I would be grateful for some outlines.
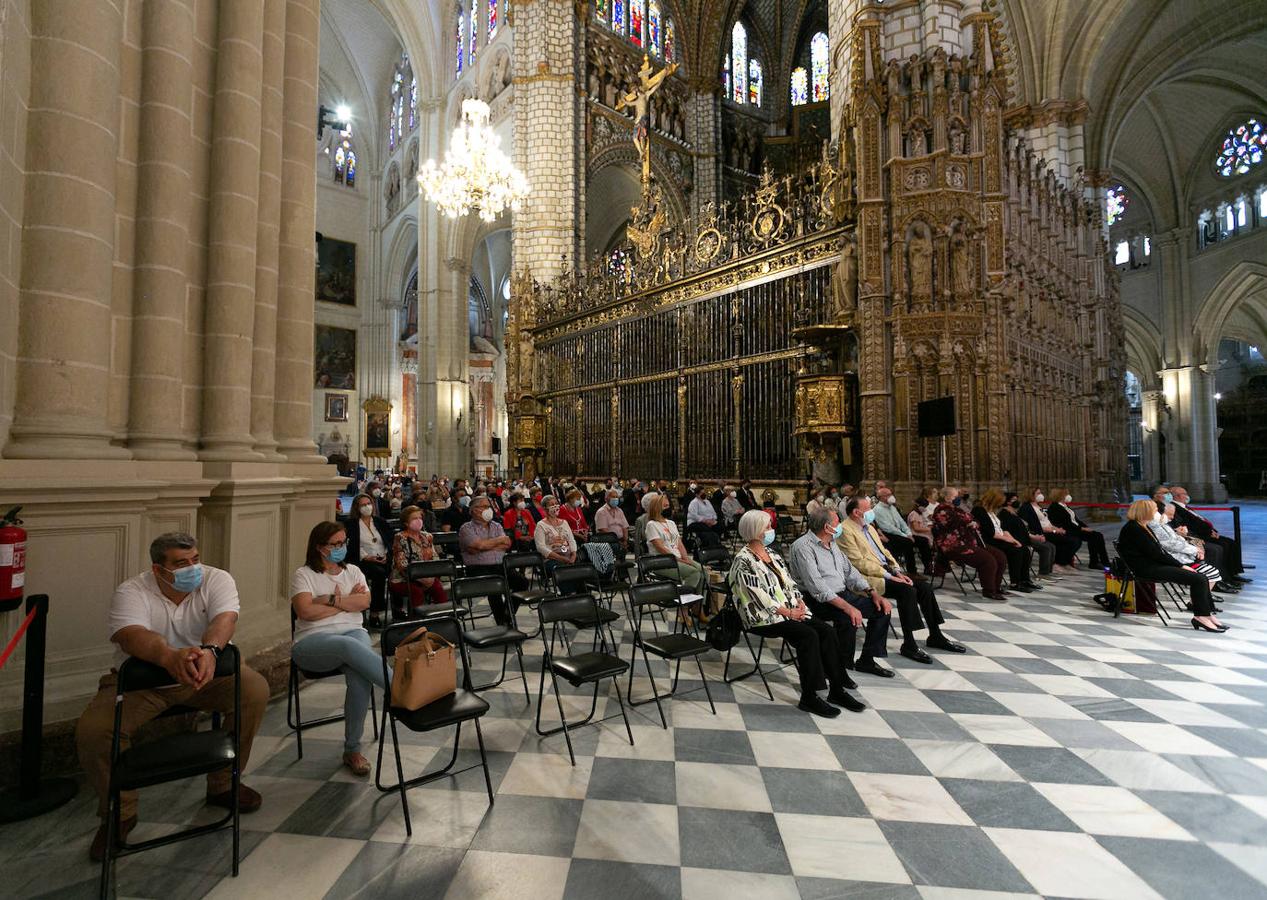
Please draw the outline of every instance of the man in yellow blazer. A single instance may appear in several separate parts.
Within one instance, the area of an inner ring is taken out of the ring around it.
[[[927,648],[959,653],[967,652],[965,647],[946,638],[940,629],[943,619],[930,581],[922,576],[906,574],[884,544],[873,524],[874,516],[870,499],[862,496],[848,500],[847,513],[837,544],[853,566],[866,578],[874,590],[893,600],[898,609],[903,632],[902,655],[917,662],[929,664],[932,658],[916,644],[914,635],[928,626],[929,634],[926,644]]]

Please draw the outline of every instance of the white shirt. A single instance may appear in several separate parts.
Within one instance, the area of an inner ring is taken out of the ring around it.
[[[1048,517],[1047,512],[1036,502],[1031,503],[1039,521],[1041,530],[1048,531],[1053,527]]]
[[[367,557],[386,557],[387,551],[382,538],[378,531],[374,526],[372,518],[360,518],[359,522],[360,538],[360,557],[363,559]]]
[[[366,585],[365,578],[357,566],[348,563],[338,577],[315,571],[306,565],[297,569],[292,576],[290,592],[292,598],[301,593],[308,593],[314,597],[333,594],[337,585],[341,594],[346,595],[351,594],[358,584]],[[294,642],[298,642],[307,635],[316,632],[340,633],[363,627],[362,613],[358,612],[341,611],[332,616],[313,621],[307,621],[301,618],[296,620]]]
[[[203,565],[203,580],[201,585],[178,604],[164,596],[152,571],[135,576],[117,587],[111,601],[108,621],[111,638],[128,626],[139,626],[160,635],[171,648],[196,647],[203,643],[203,636],[211,621],[225,612],[239,613],[240,603],[234,579],[227,571]],[[115,656],[116,666],[128,658],[120,647]]]
[[[653,541],[658,540],[664,544],[670,554],[679,557],[679,551],[680,535],[675,523],[671,520],[666,519],[661,521],[648,520],[645,527],[645,539],[649,553],[656,554],[662,552],[653,546]]]
[[[992,512],[987,512],[987,514],[997,535],[1004,533],[1004,530],[996,513]]]
[[[708,499],[694,498],[688,506],[687,525],[703,522],[715,522],[717,517],[716,510]]]

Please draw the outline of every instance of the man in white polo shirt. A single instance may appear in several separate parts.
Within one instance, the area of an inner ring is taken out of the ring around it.
[[[233,678],[214,676],[218,655],[233,637],[240,605],[235,582],[228,572],[201,564],[196,540],[188,534],[169,533],[158,536],[150,545],[151,570],[121,583],[112,597],[108,621],[111,640],[117,645],[115,667],[131,656],[165,667],[177,684],[163,688],[130,692],[124,698],[121,731],[121,747],[126,749],[135,730],[173,706],[182,705],[223,714],[225,728],[233,729]],[[93,861],[101,861],[105,851],[107,801],[117,676],[117,667],[101,678],[98,692],[78,721],[76,736],[80,762],[99,797],[99,815],[103,819],[89,852]],[[269,697],[268,683],[261,675],[242,664],[240,743],[243,770]],[[207,804],[231,809],[231,774],[228,767],[207,776]],[[124,791],[120,797],[120,840],[124,840],[137,822],[137,793]],[[243,814],[260,808],[261,795],[240,783],[239,808]]]

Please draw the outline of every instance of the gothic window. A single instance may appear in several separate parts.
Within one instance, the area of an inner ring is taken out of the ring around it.
[[[345,131],[341,135],[333,157],[333,177],[335,182],[350,187],[355,187],[357,160],[351,141],[351,131]]]
[[[456,75],[460,76],[463,70],[464,50],[465,16],[459,12],[457,17],[456,26]]]
[[[498,4],[499,0],[488,0],[488,33],[489,41],[491,42],[496,33],[498,26]]]
[[[607,271],[609,276],[618,280],[624,280],[630,263],[628,250],[623,248],[615,248],[608,254],[607,261]]]
[[[723,75],[722,79],[724,96],[730,96],[731,73],[730,54],[727,53],[724,59],[723,70]]]
[[[737,103],[744,103],[747,95],[747,31],[741,22],[735,22],[732,31],[731,60],[732,66],[731,71],[732,99]]]
[[[652,56],[658,56],[660,52],[661,26],[661,15],[658,0],[649,0],[647,11],[647,36],[646,40],[647,46]]]
[[[815,103],[829,99],[829,41],[826,33],[818,32],[811,38],[811,56],[812,98]]]
[[[1121,265],[1127,264],[1130,260],[1130,252],[1128,242],[1123,240],[1118,243],[1115,248],[1115,253],[1114,264]]]
[[[411,74],[409,96],[409,108],[408,123],[409,131],[412,132],[417,126],[417,108],[418,90],[416,77]]]
[[[1106,190],[1106,221],[1110,227],[1120,220],[1125,213],[1129,203],[1124,187],[1120,184]]]
[[[473,64],[476,58],[477,46],[477,40],[479,32],[479,18],[478,11],[481,0],[471,0],[469,24],[470,22],[469,37],[469,54],[468,63]]]
[[[389,151],[394,150],[403,133],[402,127],[403,97],[404,88],[402,71],[398,65],[393,75],[389,96],[388,119],[388,143]]]
[[[1264,153],[1267,149],[1267,129],[1255,118],[1251,118],[1242,124],[1229,131],[1223,142],[1215,164],[1220,175],[1227,177],[1245,174],[1263,161]]]
[[[625,34],[624,17],[624,0],[612,0],[612,17],[611,21],[613,30],[619,34]]]
[[[610,19],[609,0],[595,0],[594,12],[596,20],[606,25],[610,25]]]
[[[672,19],[667,19],[664,27],[663,48],[663,55],[666,63],[672,63],[676,61],[675,42],[676,44],[675,26]]]
[[[749,101],[752,105],[760,107],[762,103],[762,86],[763,88],[762,67],[760,61],[752,58],[749,62],[748,85]]]
[[[644,46],[643,27],[645,0],[629,0],[629,38],[634,45],[640,47]]]
[[[791,101],[792,105],[801,105],[808,102],[808,77],[807,70],[803,67],[799,67],[794,69],[791,75]]]

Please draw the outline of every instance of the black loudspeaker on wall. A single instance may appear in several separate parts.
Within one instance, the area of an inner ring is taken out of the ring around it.
[[[955,419],[955,404],[953,396],[948,396],[918,403],[918,436],[923,437],[934,437],[946,435],[952,435],[956,433]]]
[[[501,451],[501,440],[499,436],[492,436],[491,441],[491,450],[493,454],[499,454]]]

